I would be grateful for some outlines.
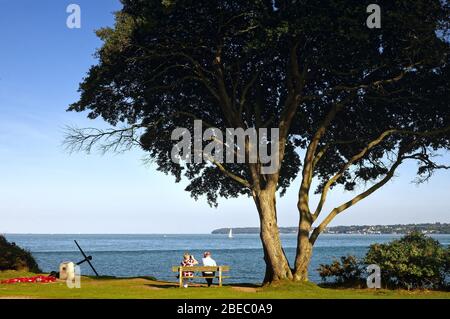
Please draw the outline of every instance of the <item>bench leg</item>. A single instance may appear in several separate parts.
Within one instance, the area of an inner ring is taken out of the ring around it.
[[[223,268],[219,267],[219,287],[222,287],[222,269]]]
[[[181,268],[180,266],[179,275],[179,288],[182,288],[183,284],[183,273]]]

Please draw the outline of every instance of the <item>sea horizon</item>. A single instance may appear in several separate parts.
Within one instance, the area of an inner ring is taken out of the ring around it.
[[[263,250],[259,234],[235,234],[231,240],[227,234],[171,234],[152,234],[5,234],[6,239],[31,252],[37,261],[43,272],[57,271],[60,263],[67,261],[77,262],[84,259],[76,246],[74,240],[78,242],[86,254],[93,257],[92,263],[101,275],[120,277],[129,277],[152,276],[159,280],[168,281],[176,281],[176,277],[171,271],[171,267],[179,265],[183,255],[187,250],[200,261],[204,251],[211,251],[215,260],[221,265],[227,265],[231,267],[229,283],[245,282],[257,284],[262,282],[264,271]],[[329,263],[342,256],[353,255],[362,260],[370,245],[377,243],[385,243],[400,238],[403,234],[322,234],[317,241],[310,267],[310,280],[319,284],[321,280],[317,269],[320,265]],[[280,237],[288,259],[292,263],[295,257],[297,240],[296,233],[282,233]],[[450,246],[450,234],[429,234],[433,238],[439,240],[443,245]],[[93,275],[92,271],[86,266],[82,266],[82,275]]]
[[[238,231],[252,229],[252,230],[259,229],[259,226],[235,226],[229,227],[221,226],[213,229],[208,232],[18,232],[0,231],[0,234],[9,235],[83,235],[206,235],[210,234],[219,235],[222,233],[215,233],[215,231],[227,229],[238,230]],[[353,224],[329,226],[327,229],[333,229],[345,227],[386,227],[401,226],[405,227],[409,226],[438,225],[445,225],[450,224],[450,221],[432,221],[427,222],[407,223],[374,224]],[[292,234],[298,234],[294,232],[283,232],[282,229],[295,229],[299,226],[278,226],[281,235]],[[403,234],[408,232],[386,232],[382,234]],[[371,234],[375,235],[378,233],[350,233],[352,234],[371,235]],[[345,233],[333,233],[325,232],[321,235],[334,234],[347,234]],[[240,232],[237,234],[255,234],[253,233],[244,233]],[[450,234],[450,233],[440,233],[443,234]]]

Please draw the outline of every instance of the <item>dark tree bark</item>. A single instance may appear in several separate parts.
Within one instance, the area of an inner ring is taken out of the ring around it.
[[[275,191],[273,190],[264,190],[254,195],[255,202],[257,207],[260,219],[260,237],[262,242],[264,254],[264,258],[266,265],[266,269],[264,281],[265,284],[281,280],[292,279],[292,273],[287,259],[283,250],[279,233],[278,224],[277,226]]]

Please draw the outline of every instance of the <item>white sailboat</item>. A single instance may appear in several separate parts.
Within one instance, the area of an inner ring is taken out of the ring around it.
[[[230,228],[228,236],[228,238],[233,238],[232,229]]]

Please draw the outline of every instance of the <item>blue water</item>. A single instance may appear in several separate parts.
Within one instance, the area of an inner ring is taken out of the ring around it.
[[[184,251],[190,251],[199,261],[204,250],[210,250],[218,264],[231,266],[230,279],[226,281],[236,283],[242,282],[259,283],[263,280],[264,266],[263,255],[259,235],[254,234],[236,235],[231,240],[225,235],[129,235],[46,235],[24,234],[8,234],[5,238],[31,251],[43,271],[48,272],[58,269],[59,263],[63,261],[78,261],[82,258],[73,241],[77,240],[85,252],[93,256],[93,263],[97,271],[102,275],[109,275],[121,277],[138,276],[153,276],[160,280],[176,281],[175,275],[171,271],[171,267],[180,263]],[[335,258],[350,254],[359,257],[364,256],[370,244],[387,242],[400,237],[400,235],[339,235],[323,234],[316,243],[310,268],[310,279],[315,282],[320,282],[320,278],[316,269],[323,263],[329,263]],[[295,256],[296,238],[295,234],[282,234],[282,240],[287,256],[292,264]],[[450,245],[450,235],[432,235],[444,245]],[[81,270],[83,275],[89,275],[93,274],[88,265],[83,264]]]

